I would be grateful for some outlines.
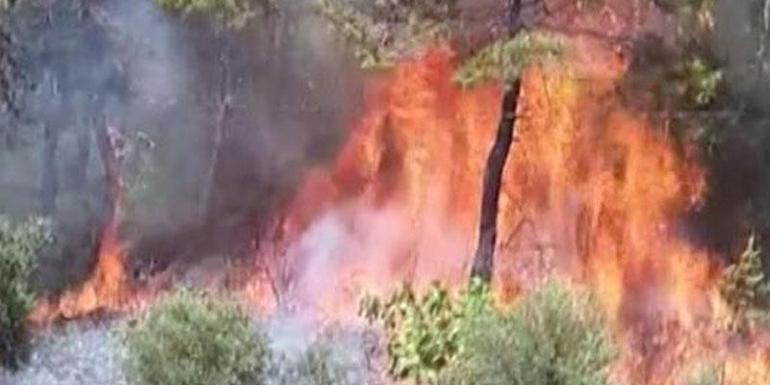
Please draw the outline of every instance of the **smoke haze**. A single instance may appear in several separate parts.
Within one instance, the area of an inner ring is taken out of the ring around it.
[[[167,263],[192,260],[214,254],[237,254],[254,236],[253,232],[292,191],[306,166],[327,162],[345,135],[346,112],[355,111],[356,76],[307,2],[299,2],[266,19],[259,15],[243,30],[226,32],[233,51],[229,63],[232,80],[227,95],[230,111],[210,194],[206,200],[207,170],[211,164],[212,139],[220,106],[221,72],[220,49],[225,34],[218,34],[207,21],[161,11],[152,0],[123,1],[109,0],[89,5],[89,12],[78,12],[79,1],[57,1],[43,17],[28,17],[42,6],[35,1],[18,5],[15,29],[23,42],[22,63],[29,79],[19,131],[23,141],[0,154],[0,212],[17,217],[45,214],[55,217],[61,240],[45,257],[41,281],[55,289],[81,278],[93,262],[90,249],[108,205],[101,161],[92,130],[103,123],[116,127],[125,139],[125,174],[128,196],[123,228],[132,248],[132,262],[139,265],[150,259]],[[205,216],[200,213],[203,204],[211,206]],[[49,163],[40,154],[54,153]],[[45,207],[46,198],[54,202],[52,209]]]

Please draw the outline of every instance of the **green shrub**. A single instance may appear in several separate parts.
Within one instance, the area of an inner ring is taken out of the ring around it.
[[[0,217],[0,357],[4,366],[15,368],[17,364],[24,347],[25,335],[25,321],[33,304],[34,295],[30,285],[30,276],[33,270],[33,259],[40,249],[49,239],[45,223],[39,219],[33,219],[17,225],[12,224],[4,218]]]
[[[550,282],[528,295],[511,311],[493,310],[473,313],[464,319],[462,326],[462,350],[452,365],[442,376],[442,384],[526,385],[533,384],[566,385],[604,385],[608,383],[609,370],[615,356],[615,350],[598,309],[588,292],[556,282]]]
[[[235,302],[185,291],[181,291],[156,305],[141,319],[125,331],[124,338],[126,348],[125,367],[130,384],[142,385],[258,385],[263,383],[269,353],[266,340],[262,333],[254,330],[249,318]]]
[[[606,330],[601,313],[588,292],[556,282],[548,283],[525,297],[513,309],[499,309],[494,307],[486,285],[475,280],[469,288],[454,299],[439,285],[432,286],[423,297],[417,297],[409,286],[402,288],[385,302],[369,297],[363,303],[362,312],[368,319],[382,327],[387,347],[390,374],[397,379],[412,379],[419,383],[444,384],[526,385],[533,384],[564,385],[606,385],[615,351],[610,335]]]
[[[297,356],[282,356],[275,361],[271,376],[275,385],[356,385],[367,383],[367,375],[366,366],[360,350],[345,343],[345,336],[339,333],[327,335],[322,335]]]
[[[280,384],[293,385],[340,385],[345,384],[345,374],[342,368],[335,366],[332,361],[332,351],[327,347],[316,345],[307,350],[296,363],[289,368],[287,375]]]
[[[460,350],[460,332],[462,320],[467,317],[467,313],[484,307],[489,303],[486,286],[477,280],[456,299],[452,299],[447,291],[437,283],[433,284],[421,298],[417,296],[411,286],[405,285],[384,302],[374,297],[368,296],[362,301],[361,313],[370,323],[382,326],[387,346],[389,374],[398,379],[413,379],[418,383],[435,383],[439,372],[447,366]]]

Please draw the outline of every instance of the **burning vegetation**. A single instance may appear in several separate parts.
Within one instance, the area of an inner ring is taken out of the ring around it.
[[[244,308],[228,299],[230,328],[249,334],[247,309],[264,316],[308,319],[313,330],[329,326],[358,331],[368,317],[387,352],[377,381],[441,384],[494,382],[500,376],[516,384],[537,380],[550,384],[711,385],[770,384],[770,346],[767,305],[770,286],[763,265],[769,232],[758,182],[743,194],[728,185],[760,175],[761,165],[737,171],[743,180],[723,171],[747,145],[742,135],[718,129],[720,125],[766,125],[757,93],[735,69],[737,57],[711,40],[728,40],[726,29],[736,17],[716,1],[387,1],[367,6],[355,1],[320,0],[314,13],[276,1],[195,2],[161,1],[164,12],[191,15],[185,22],[214,34],[216,95],[210,102],[206,149],[190,232],[179,231],[185,247],[162,248],[142,238],[131,183],[137,145],[104,116],[91,122],[106,195],[89,277],[59,292],[39,297],[26,322],[35,331],[57,322],[112,316],[138,317],[139,329],[162,333],[162,297],[175,286],[191,285],[237,298]],[[253,22],[286,23],[291,16],[324,20],[365,69],[357,108],[330,159],[293,168],[291,186],[264,198],[270,209],[244,208],[234,225],[224,225],[228,196],[216,187],[233,166],[241,121],[248,118],[236,95],[245,99],[237,72],[249,67],[234,53]],[[339,373],[328,371],[320,351],[309,351],[294,375],[315,374],[309,382],[345,383]],[[200,304],[185,291],[184,306],[194,314],[173,313],[175,333],[186,330],[186,319],[209,319],[202,308],[216,308],[217,301],[206,297]],[[767,16],[756,28],[761,37],[746,67],[755,70],[757,85],[766,81]],[[199,243],[236,255],[219,262],[195,257]],[[139,250],[151,253],[189,253],[137,264]],[[261,378],[267,366],[259,361],[260,373],[225,373],[233,385],[242,377]],[[510,371],[486,364],[495,347]],[[96,5],[80,4],[97,23],[105,23]],[[165,373],[161,366],[158,378],[182,378],[188,373]],[[45,157],[56,156],[55,144],[43,143]],[[56,206],[48,191],[42,198],[47,209]],[[152,337],[143,337],[143,349],[152,349]],[[58,184],[45,180],[44,191]]]

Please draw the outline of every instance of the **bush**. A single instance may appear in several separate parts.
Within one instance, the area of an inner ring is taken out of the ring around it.
[[[4,366],[16,369],[25,341],[25,321],[33,305],[34,295],[30,285],[30,276],[33,270],[33,258],[48,239],[45,223],[39,219],[33,219],[17,225],[12,224],[4,218],[0,217],[0,357]]]
[[[511,311],[492,310],[472,313],[462,321],[462,350],[448,370],[442,374],[442,383],[447,384],[527,385],[532,384],[566,385],[604,385],[608,383],[609,370],[615,355],[615,350],[598,309],[588,292],[559,283],[550,282],[528,295]]]
[[[422,297],[418,297],[408,284],[396,291],[386,302],[371,296],[365,297],[361,305],[361,313],[370,323],[382,326],[387,345],[389,374],[397,379],[413,379],[418,383],[434,383],[440,371],[448,365],[460,350],[460,327],[464,318],[468,317],[470,313],[484,308],[489,304],[486,285],[475,279],[469,290],[462,292],[458,299],[452,299],[447,290],[437,283],[433,284]]]
[[[321,336],[297,356],[283,356],[275,362],[271,377],[276,385],[356,385],[367,383],[367,373],[361,352],[357,349],[345,345],[344,336],[338,334]]]
[[[300,358],[297,362],[290,364],[280,379],[280,384],[291,385],[338,385],[347,384],[345,374],[343,369],[334,365],[332,361],[332,352],[328,347],[320,346],[311,346]]]
[[[186,291],[181,291],[156,305],[141,319],[125,331],[124,338],[126,348],[125,367],[130,384],[143,385],[257,385],[265,383],[264,377],[269,354],[266,339],[262,333],[252,329],[250,319],[236,303]]]
[[[368,297],[363,303],[362,309],[365,316],[382,327],[387,346],[391,375],[398,379],[412,379],[419,383],[444,384],[526,385],[533,384],[566,385],[604,385],[608,383],[609,369],[615,356],[614,347],[599,311],[589,293],[555,282],[546,284],[526,297],[513,309],[503,310],[494,308],[486,285],[476,280],[458,298],[452,298],[438,285],[433,286],[420,298],[407,286],[398,291],[385,303]]]

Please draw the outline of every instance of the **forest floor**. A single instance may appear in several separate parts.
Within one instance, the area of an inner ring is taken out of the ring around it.
[[[118,319],[106,321],[76,321],[38,332],[31,342],[29,358],[17,373],[0,368],[0,385],[128,385],[122,366],[125,352],[121,343],[121,329],[125,327],[128,319]],[[254,319],[254,325],[264,331],[270,343],[272,357],[267,385],[292,385],[312,383],[312,379],[303,377],[302,373],[297,374],[298,360],[318,341],[327,341],[325,347],[333,358],[332,363],[336,369],[342,370],[347,378],[344,384],[364,384],[379,383],[373,377],[380,378],[382,372],[371,368],[371,363],[377,343],[369,330],[353,327],[344,327],[319,324],[302,316],[287,314],[277,314],[265,319]]]
[[[122,385],[126,384],[121,367],[121,350],[116,325],[113,321],[103,323],[76,323],[49,330],[39,335],[32,341],[29,359],[18,372],[13,373],[0,369],[0,384],[5,385]]]

